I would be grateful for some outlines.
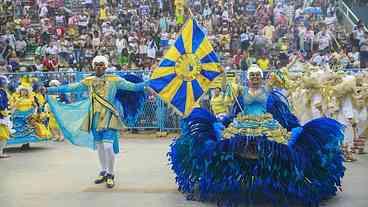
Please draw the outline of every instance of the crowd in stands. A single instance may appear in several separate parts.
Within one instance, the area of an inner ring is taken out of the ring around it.
[[[175,12],[175,1],[171,0],[99,0],[71,0],[67,1],[53,0],[1,0],[0,7],[0,34],[0,71],[5,72],[28,71],[91,71],[90,61],[93,57],[100,54],[109,56],[111,64],[110,70],[152,69],[166,50],[174,41],[182,25],[178,24]],[[368,35],[363,24],[359,23],[350,31],[346,31],[337,24],[335,1],[321,0],[308,1],[307,6],[304,1],[278,0],[188,0],[191,10],[186,16],[193,15],[205,29],[225,67],[232,69],[247,70],[250,64],[256,63],[263,69],[278,69],[288,64],[292,56],[296,56],[315,65],[351,67],[366,67],[368,60]]]

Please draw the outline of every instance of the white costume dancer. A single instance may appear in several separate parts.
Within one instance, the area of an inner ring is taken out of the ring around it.
[[[354,138],[356,135],[354,131],[354,118],[353,101],[352,96],[356,84],[356,80],[355,76],[351,75],[346,75],[341,78],[341,82],[334,86],[333,90],[333,94],[336,98],[338,109],[339,109],[336,115],[336,119],[341,123],[345,125],[344,144],[343,148],[345,155],[346,161],[353,161],[357,160],[353,157],[352,152]]]
[[[354,145],[352,151],[361,154],[366,153],[364,152],[365,142],[365,133],[368,127],[368,105],[367,107],[368,99],[368,76],[364,75],[365,74],[361,74],[357,76],[357,81],[353,96],[353,100],[354,122],[356,125],[355,131],[356,135],[354,142]]]
[[[323,71],[313,71],[311,74],[303,77],[302,78],[303,89],[299,92],[298,97],[298,101],[295,101],[296,109],[299,114],[298,118],[299,118],[301,123],[304,124],[309,121],[313,119],[321,117],[323,115],[322,110],[322,97],[320,89],[321,87],[320,83],[322,74],[323,76]]]

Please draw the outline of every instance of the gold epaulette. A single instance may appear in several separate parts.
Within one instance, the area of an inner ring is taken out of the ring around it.
[[[10,114],[11,113],[7,110],[2,110],[4,111],[0,111],[0,114],[5,117],[9,116]]]
[[[115,75],[110,74],[106,74],[108,75],[105,75],[107,80],[110,81],[118,81],[120,78],[121,80],[121,78]]]
[[[89,86],[91,86],[96,77],[94,76],[91,76],[84,78],[81,82],[86,85]]]

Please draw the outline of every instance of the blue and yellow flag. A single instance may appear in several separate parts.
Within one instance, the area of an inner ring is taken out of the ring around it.
[[[162,59],[158,67],[152,73],[149,86],[167,103],[175,107],[180,114],[185,116],[189,115],[201,96],[208,90],[211,82],[223,72],[219,59],[201,26],[191,17],[184,25],[180,34],[173,45],[168,50]]]

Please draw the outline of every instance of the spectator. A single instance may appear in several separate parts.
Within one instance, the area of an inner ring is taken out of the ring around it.
[[[48,16],[48,10],[46,5],[42,5],[44,6],[41,6],[39,13],[39,17],[42,18],[44,18]]]
[[[317,34],[318,48],[321,51],[329,52],[330,50],[332,38],[328,32],[327,31],[325,26],[323,26],[322,29],[322,31]]]
[[[46,54],[46,56],[43,60],[42,62],[43,66],[43,69],[46,71],[54,71],[58,70],[58,61],[56,56],[54,55]]]
[[[123,37],[123,34],[119,34],[115,44],[118,54],[121,54],[124,48],[125,50],[127,47],[127,39]]]
[[[9,72],[8,69],[8,68],[5,61],[0,61],[0,71],[1,73],[5,73]]]
[[[248,49],[248,48],[250,45],[250,37],[248,33],[247,34],[247,30],[244,30],[241,34],[240,36],[241,48],[243,51]]]
[[[118,59],[118,63],[121,68],[125,68],[123,67],[126,66],[129,64],[130,60],[129,53],[127,48],[124,48]]]
[[[151,59],[152,61],[156,59],[156,55],[158,48],[155,41],[153,40],[155,39],[150,38],[147,42],[147,57]]]
[[[266,54],[265,53],[264,51],[263,53],[257,61],[257,65],[263,70],[271,69],[270,68],[270,61]]]
[[[10,54],[8,61],[9,66],[10,65],[12,73],[13,72],[14,72],[19,69],[20,65],[20,62],[18,57],[17,56],[15,51],[12,51]]]
[[[239,69],[241,68],[241,62],[243,58],[243,54],[241,50],[242,49],[238,49],[238,50],[233,59],[233,64],[234,68]]]
[[[360,67],[360,53],[358,48],[357,47],[353,47],[351,52],[347,54],[349,55],[347,56],[351,59],[351,63],[352,62],[354,67]]]
[[[19,39],[18,41],[17,39],[15,46],[15,50],[17,54],[18,57],[24,57],[25,55],[27,43],[26,42],[24,39]]]
[[[272,43],[274,36],[275,31],[275,27],[271,24],[271,21],[268,21],[268,24],[264,27],[262,32],[266,39],[271,43]]]
[[[240,62],[240,67],[242,71],[247,71],[250,65],[254,64],[255,62],[254,58],[250,57],[249,58],[249,54],[246,50],[245,52],[244,50],[241,61]]]
[[[6,38],[5,45],[1,53],[2,59],[7,60],[9,59],[7,58],[9,58],[12,51],[12,47],[10,45],[10,41],[7,39]]]
[[[360,68],[368,68],[368,32],[365,32],[363,37],[361,38],[360,39],[360,44],[359,42],[360,50],[360,58],[359,56],[360,62]]]
[[[98,20],[101,22],[107,21],[109,17],[109,15],[108,10],[104,4],[102,4],[100,9],[99,10]]]
[[[353,33],[353,46],[358,47],[359,47],[359,45],[361,41],[364,37],[364,25],[362,21],[360,20],[357,25],[357,26],[353,28],[352,35]]]
[[[94,31],[93,34],[92,45],[95,50],[98,50],[100,46],[101,41],[99,32],[98,31]]]

